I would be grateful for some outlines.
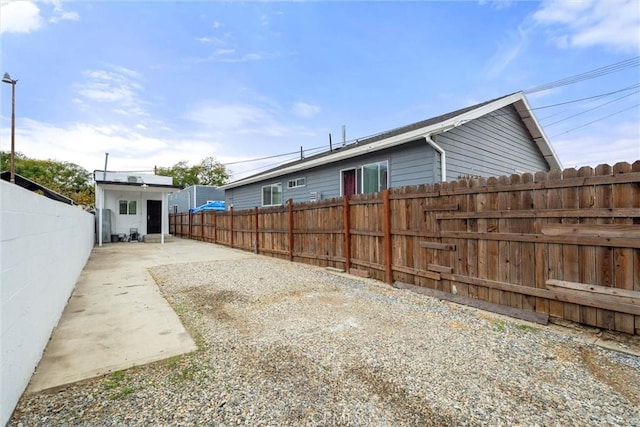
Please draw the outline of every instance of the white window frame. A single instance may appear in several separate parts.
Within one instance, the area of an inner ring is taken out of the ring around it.
[[[305,187],[306,185],[306,177],[299,177],[288,180],[287,187],[288,189],[292,189],[296,188]],[[299,182],[302,181],[301,183]]]
[[[377,190],[373,192],[379,192],[389,187],[389,161],[387,160],[382,161],[374,162],[362,165],[359,169],[360,173],[360,177],[359,194],[364,194],[364,184],[365,179],[364,170],[367,167],[376,166],[378,167],[377,180]],[[380,177],[380,165],[384,164],[386,168],[386,182],[383,187]]]
[[[121,215],[137,215],[138,207],[137,200],[118,199],[118,214]],[[126,202],[127,212],[125,213],[121,213],[120,210],[120,206],[122,202]],[[135,212],[131,213],[131,204],[134,203],[135,205]]]
[[[282,201],[284,195],[283,194],[282,183],[272,183],[274,184],[265,185],[261,187],[261,199],[262,205],[263,207],[276,206],[280,206],[283,204]],[[273,200],[273,188],[279,188],[281,200],[280,203],[275,203],[265,204],[264,195],[264,189],[268,187],[272,188],[271,189],[271,191],[270,195],[271,199],[270,202],[274,201]]]

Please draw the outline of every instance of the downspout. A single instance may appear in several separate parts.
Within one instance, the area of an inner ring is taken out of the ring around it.
[[[197,185],[194,184],[193,189],[194,187],[194,204],[193,208],[195,209],[197,206]]]
[[[425,138],[426,142],[436,150],[440,154],[441,166],[441,182],[447,182],[446,173],[446,154],[443,148],[442,148],[431,138],[436,132],[431,132],[427,134],[426,133]]]
[[[96,182],[95,186],[96,200],[96,209],[98,216],[98,246],[101,247],[103,243],[102,238],[103,216],[103,209],[104,203],[103,198],[102,189]],[[94,177],[95,180],[95,174]]]

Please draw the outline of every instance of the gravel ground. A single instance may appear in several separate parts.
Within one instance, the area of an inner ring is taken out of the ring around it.
[[[533,325],[397,289],[373,281],[270,258],[255,256],[243,260],[167,265],[151,270],[161,289],[198,343],[197,352],[73,385],[61,391],[23,396],[9,426],[56,425],[373,425],[377,426],[482,425],[566,426],[571,425],[640,425],[640,358],[594,347],[561,328]]]

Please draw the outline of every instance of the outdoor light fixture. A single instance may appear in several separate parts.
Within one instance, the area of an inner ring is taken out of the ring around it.
[[[11,128],[11,140],[10,163],[10,182],[15,184],[15,87],[18,80],[14,80],[10,77],[9,73],[5,72],[2,82],[7,83],[12,85],[12,105]]]

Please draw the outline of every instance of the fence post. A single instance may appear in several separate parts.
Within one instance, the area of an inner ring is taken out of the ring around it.
[[[391,230],[390,205],[390,193],[388,188],[383,191],[384,238],[383,242],[384,248],[385,272],[385,282],[392,285],[392,253]]]
[[[349,198],[346,194],[343,198],[343,212],[344,234],[344,250],[343,248],[345,259],[345,271],[348,273],[350,269],[350,217]]]
[[[254,209],[255,223],[255,233],[254,250],[255,254],[259,254],[259,211],[257,205]]]
[[[234,209],[232,206],[230,209],[230,247],[233,248],[234,244],[233,224],[233,215]]]
[[[189,217],[188,236],[189,239],[193,239],[192,232],[192,215],[193,215],[190,211],[189,213]]]
[[[294,243],[293,228],[294,224],[293,217],[293,199],[289,199],[288,201],[289,209],[289,237],[288,235],[289,243],[289,260],[293,262],[293,249]]]
[[[217,243],[217,211],[213,211],[213,242],[216,243]]]

